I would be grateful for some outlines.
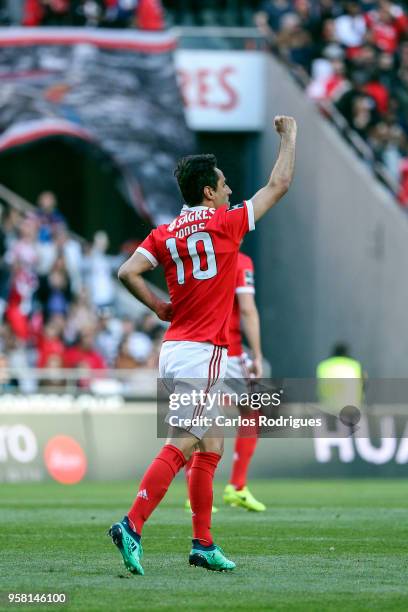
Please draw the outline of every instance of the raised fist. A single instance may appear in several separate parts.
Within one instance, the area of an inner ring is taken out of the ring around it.
[[[286,134],[291,135],[291,134],[295,135],[297,130],[297,125],[295,120],[293,117],[280,115],[274,117],[274,123],[276,131],[281,135]]]

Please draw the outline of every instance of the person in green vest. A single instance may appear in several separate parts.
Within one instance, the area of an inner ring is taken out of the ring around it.
[[[341,410],[346,406],[353,406],[360,408],[363,400],[364,382],[365,377],[361,363],[350,356],[349,349],[347,345],[343,343],[339,343],[334,346],[331,356],[318,364],[316,369],[317,387],[317,397],[324,410],[338,416]]]

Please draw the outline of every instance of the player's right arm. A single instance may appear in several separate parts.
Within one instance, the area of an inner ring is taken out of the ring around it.
[[[164,321],[171,321],[172,315],[172,305],[163,301],[151,291],[142,277],[143,273],[154,268],[155,266],[150,259],[140,252],[136,250],[133,254],[120,268],[118,272],[118,278],[133,296],[155,312],[160,319]]]
[[[236,293],[239,305],[241,325],[250,349],[252,353],[252,364],[249,371],[257,378],[262,378],[262,361],[261,340],[259,315],[253,293]]]
[[[279,154],[273,169],[267,185],[261,189],[251,198],[253,205],[255,221],[259,220],[267,211],[283,197],[288,190],[293,178],[294,173],[295,155],[297,126],[294,118],[286,116],[276,116],[274,120],[275,128],[281,139]]]

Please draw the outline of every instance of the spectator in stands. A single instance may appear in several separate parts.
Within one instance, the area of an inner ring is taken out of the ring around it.
[[[307,89],[308,96],[316,100],[322,100],[336,99],[340,97],[344,91],[348,89],[348,83],[346,77],[346,69],[342,51],[338,52],[337,48],[328,48],[325,51],[325,59],[318,59],[313,62],[312,75],[312,79]]]
[[[135,26],[144,30],[164,30],[164,20],[163,11],[160,0],[25,0],[24,10],[22,22],[24,26],[67,26],[71,25],[95,27],[99,26],[124,28]]]
[[[255,23],[269,41],[275,40],[275,33],[281,29],[281,21],[283,17],[293,11],[291,0],[267,0],[261,4],[260,11],[255,14]]]
[[[4,213],[2,217],[2,229],[4,236],[6,251],[9,251],[14,243],[18,240],[19,236],[19,228],[22,222],[23,216],[20,212],[15,209],[11,207],[5,207]]]
[[[72,293],[69,279],[64,260],[61,256],[56,261],[49,275],[40,277],[39,281],[39,285],[36,296],[41,304],[44,320],[48,320],[53,315],[58,315],[67,316],[72,297]]]
[[[129,349],[129,345],[128,338],[124,338],[121,342],[118,348],[118,353],[115,360],[114,365],[115,369],[134,369],[140,367],[140,363],[133,357]]]
[[[337,52],[336,57],[339,58],[341,53],[341,57],[344,59],[345,53],[336,36],[335,21],[334,19],[327,19],[320,23],[320,32],[316,35],[315,44],[315,56],[319,58],[320,57],[325,56],[325,52],[327,48],[336,48]]]
[[[127,347],[128,351],[131,356],[137,363],[139,367],[146,366],[147,363],[151,355],[153,348],[153,343],[147,334],[139,331],[136,331],[127,337]]]
[[[82,258],[82,250],[79,241],[71,237],[66,224],[59,224],[54,230],[54,239],[53,244],[55,252],[55,256],[60,255],[64,258],[66,269],[68,273],[71,287],[73,294],[78,295],[82,287],[82,276],[81,272]]]
[[[90,328],[96,328],[97,322],[97,315],[90,301],[87,289],[83,287],[78,296],[75,297],[71,305],[64,328],[64,339],[68,344],[72,344],[75,342],[81,331]]]
[[[49,319],[47,323],[54,326],[56,335],[64,342],[64,346],[69,344],[65,336],[66,327],[67,323],[67,319],[62,315],[58,314],[59,315],[53,314]]]
[[[373,126],[368,132],[367,136],[367,140],[369,143],[374,154],[375,160],[383,162],[385,152],[389,142],[390,136],[390,128],[385,122],[381,121]]]
[[[308,73],[312,78],[307,88],[308,95],[319,101],[332,100],[351,126],[367,143],[372,150],[374,158],[384,164],[394,179],[397,174],[402,184],[398,200],[405,201],[405,186],[408,181],[405,162],[406,154],[404,143],[408,134],[408,19],[404,4],[385,0],[347,0],[343,2],[336,0],[279,0],[275,2],[271,0],[261,4],[261,10],[255,17],[255,23],[268,40],[273,51],[280,55],[297,75]]]
[[[337,41],[348,49],[351,54],[355,49],[361,46],[365,38],[366,28],[366,23],[362,9],[358,1],[354,0],[350,0],[345,3],[344,10],[344,14],[335,19],[335,32]]]
[[[17,383],[20,389],[29,392],[36,389],[36,382],[27,369],[34,366],[44,368],[50,365],[58,369],[62,363],[67,367],[101,370],[114,365],[117,360],[120,342],[125,338],[129,356],[136,367],[157,367],[154,339],[161,337],[162,327],[158,320],[149,314],[143,318],[137,330],[133,321],[118,319],[108,303],[114,303],[115,286],[112,274],[123,260],[123,256],[113,257],[107,255],[108,240],[105,232],[98,232],[85,260],[85,278],[93,292],[94,304],[89,297],[89,292],[81,277],[83,259],[80,244],[70,237],[66,224],[56,209],[56,200],[52,194],[46,193],[40,197],[40,214],[20,214],[5,206],[0,231],[0,271],[6,266],[10,279],[10,283],[0,275],[0,297],[3,296],[5,325],[0,325],[0,354],[5,353],[10,363],[19,373]],[[58,381],[50,378],[49,385],[60,386]],[[90,381],[82,379],[81,386],[90,387]],[[75,294],[71,288],[72,278],[77,287]]]
[[[29,318],[33,306],[32,299],[38,285],[38,279],[36,271],[39,259],[39,248],[37,240],[38,226],[36,219],[31,216],[25,216],[21,222],[19,229],[19,238],[11,246],[5,257],[11,268],[11,274],[10,291],[5,315],[14,332],[20,339],[29,340]]]
[[[135,14],[139,0],[110,0],[106,3],[107,5],[104,20],[104,24],[108,27],[125,28],[133,26],[135,22]]]
[[[38,237],[41,242],[48,242],[52,241],[53,233],[57,226],[66,222],[63,216],[59,211],[57,207],[57,200],[55,194],[50,191],[43,191],[38,197],[37,201],[38,209],[37,216],[39,223],[39,232]]]
[[[72,3],[71,13],[72,15],[72,24],[75,26],[83,26],[96,27],[102,23],[107,4],[102,0],[78,0]]]
[[[35,365],[30,358],[30,352],[27,347],[25,341],[16,335],[10,325],[7,324],[2,327],[2,350],[7,356],[9,366],[12,372],[12,376],[18,386],[19,390],[25,393],[31,393],[35,391],[37,387],[36,382],[30,373],[30,368]]]
[[[396,52],[401,37],[407,30],[408,24],[407,17],[404,13],[401,7],[386,0],[379,0],[378,7],[365,13],[365,20],[368,28],[367,39],[379,49],[392,54]]]
[[[63,358],[64,367],[72,369],[77,368],[83,368],[95,370],[102,370],[106,369],[106,364],[102,356],[95,347],[95,332],[94,328],[89,328],[80,332],[78,342],[73,346],[66,349]]]
[[[404,159],[408,158],[408,138],[399,124],[395,123],[389,127],[389,137],[382,156],[382,161],[387,168],[391,176],[395,180],[396,184],[402,180],[401,169]]]
[[[118,351],[118,355],[115,361],[115,367],[125,368],[126,367],[149,367],[148,364],[151,359],[154,349],[154,339],[161,337],[163,328],[159,324],[160,332],[157,327],[157,318],[149,313],[146,313],[142,318],[137,328],[132,320],[126,318],[122,323],[122,330],[123,336]],[[133,366],[128,365],[133,362]]]
[[[155,344],[145,334],[138,332],[137,332],[123,338],[119,346],[117,356],[114,363],[115,368],[123,369],[138,368],[158,368],[158,356],[160,349],[160,345],[156,351]]]
[[[146,30],[163,30],[165,25],[163,11],[160,0],[138,0],[136,11],[136,24],[139,29]]]
[[[23,21],[23,25],[28,26],[34,26],[43,25],[52,26],[71,25],[71,21],[70,0],[26,0],[24,7]]]
[[[311,35],[302,25],[299,16],[293,13],[288,13],[282,17],[281,23],[282,23],[281,29],[276,38],[276,43],[282,54],[291,65],[299,66],[303,68],[306,72],[310,71],[311,62],[313,58],[313,43]]]
[[[384,164],[395,181],[399,183],[400,177],[401,164],[406,154],[406,138],[400,126],[396,124],[391,124],[381,121],[371,129],[368,137],[368,141],[374,153],[376,159]]]
[[[14,243],[18,240],[19,236],[19,228],[21,224],[23,219],[23,215],[19,211],[14,208],[9,208],[5,207],[4,216],[1,221],[2,228],[3,230],[6,249],[8,251],[10,251]]]
[[[357,95],[352,101],[350,124],[354,131],[358,133],[363,138],[366,140],[371,128],[376,125],[376,115],[373,101],[370,97],[362,95]]]
[[[119,345],[123,335],[123,326],[121,321],[113,316],[113,312],[109,308],[104,308],[99,312],[97,331],[95,345],[109,367],[113,367],[118,351]]]
[[[337,0],[319,0],[317,1],[320,18],[321,27],[322,29],[328,20],[332,21],[334,26],[334,20],[343,13],[342,3]],[[321,29],[317,32],[320,37]],[[372,0],[368,0],[369,2]]]
[[[50,353],[45,359],[42,367],[47,369],[49,371],[46,378],[41,379],[40,386],[43,389],[62,392],[60,391],[66,387],[66,379],[64,378],[63,363],[63,358],[61,355],[54,353]]]
[[[379,82],[386,88],[388,92],[392,92],[397,85],[396,62],[396,57],[392,54],[384,52],[379,52],[377,62],[378,78]]]
[[[65,350],[64,344],[61,338],[61,334],[57,322],[52,320],[44,326],[44,330],[38,341],[38,356],[37,367],[42,368],[49,367],[49,359],[52,357],[59,357],[62,365],[62,361]]]
[[[355,73],[352,78],[343,89],[343,94],[336,100],[336,106],[345,117],[351,126],[363,137],[367,135],[370,128],[379,120],[376,102],[370,95],[365,93],[366,78],[364,74],[360,73]]]
[[[91,302],[96,309],[106,308],[104,307],[113,308],[115,301],[115,287],[112,273],[116,272],[123,260],[122,256],[111,256],[107,254],[109,242],[106,232],[100,231],[94,235],[93,243],[83,260],[83,268],[84,282],[89,292]]]
[[[398,113],[398,117],[402,127],[407,134],[408,132],[408,67],[403,66],[399,69],[395,87],[393,91],[397,102]]]
[[[39,256],[38,251],[38,224],[36,219],[31,215],[27,215],[21,219],[17,229],[17,240],[13,240],[8,252],[9,259],[12,265],[18,266],[22,268],[29,274],[35,274]]]

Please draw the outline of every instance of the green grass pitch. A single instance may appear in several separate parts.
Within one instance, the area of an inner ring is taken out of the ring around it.
[[[190,543],[190,518],[183,508],[186,493],[180,477],[173,485],[164,502],[152,516],[144,531],[144,577],[129,575],[123,566],[120,554],[104,534],[111,523],[121,518],[130,505],[136,490],[135,483],[84,483],[70,488],[51,483],[37,484],[1,485],[0,502],[1,531],[0,574],[1,610],[18,609],[5,601],[7,592],[66,592],[70,603],[63,605],[24,605],[17,608],[41,610],[62,609],[90,611],[155,610],[290,610],[325,612],[329,610],[408,610],[408,483],[402,480],[255,481],[250,484],[254,494],[269,506],[264,514],[253,514],[240,509],[223,507],[221,503],[222,483],[216,483],[215,498],[220,510],[214,517],[213,530],[215,540],[238,565],[234,573],[215,573],[187,566]]]

